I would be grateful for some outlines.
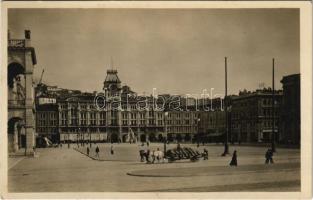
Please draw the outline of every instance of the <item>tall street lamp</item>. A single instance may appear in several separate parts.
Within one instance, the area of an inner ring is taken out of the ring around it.
[[[78,129],[79,133],[78,131],[80,144],[82,147],[82,141],[81,128]]]
[[[201,120],[199,116],[198,115],[197,122],[197,145],[199,148],[200,140],[200,127],[199,129],[200,124],[200,120]]]
[[[76,141],[78,148],[79,146],[79,133],[77,133],[76,136]]]
[[[164,143],[164,156],[166,152],[167,135],[167,120],[168,112],[165,112],[164,117],[165,132]]]
[[[92,145],[91,138],[91,132],[89,127],[88,132],[89,130],[89,135],[90,139],[89,137],[89,141],[90,149]]]

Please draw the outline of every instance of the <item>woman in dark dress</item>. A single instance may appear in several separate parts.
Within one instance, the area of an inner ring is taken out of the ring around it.
[[[230,166],[237,166],[237,154],[236,149],[233,153],[232,159],[230,163]]]

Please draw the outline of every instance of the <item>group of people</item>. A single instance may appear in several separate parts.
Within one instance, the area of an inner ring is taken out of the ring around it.
[[[272,164],[274,163],[273,158],[273,151],[272,149],[268,149],[265,154],[265,164]],[[233,153],[232,158],[230,164],[230,166],[237,166],[237,152],[236,149]]]
[[[145,143],[141,143],[139,151],[140,159],[141,162],[151,163],[155,163],[157,160],[158,164],[160,161],[164,162],[165,156],[163,151],[162,151],[158,148],[155,150],[150,151],[149,144],[148,142],[146,146]],[[274,163],[273,158],[273,151],[272,149],[268,149],[265,154],[265,164],[272,164]],[[236,166],[238,165],[237,158],[237,152],[238,151],[234,150],[231,160],[229,164],[231,166]],[[205,147],[202,154],[203,160],[208,160],[208,151]],[[100,158],[100,148],[96,145],[95,152],[95,158]],[[110,150],[111,155],[114,155],[114,147],[112,144]],[[181,146],[178,142],[176,150],[181,150]],[[89,157],[90,152],[90,148],[88,146],[86,152]]]
[[[95,156],[96,158],[100,158],[100,153],[99,155],[100,151],[100,150],[98,146],[96,146],[95,151]],[[114,155],[114,147],[112,144],[110,150],[111,155]],[[88,147],[87,146],[86,152],[89,157],[90,152],[90,148]]]
[[[140,157],[140,161],[142,162],[146,161],[146,163],[155,163],[156,160],[158,163],[161,161],[165,162],[164,161],[164,155],[163,151],[162,151],[158,148],[155,150],[150,151],[149,147],[149,143],[145,146],[143,142],[140,146],[139,153]]]

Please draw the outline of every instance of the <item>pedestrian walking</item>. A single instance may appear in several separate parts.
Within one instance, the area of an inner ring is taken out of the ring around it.
[[[180,151],[181,149],[180,143],[177,143],[177,150]]]
[[[273,151],[270,149],[269,148],[265,154],[265,159],[266,157],[265,164],[270,164],[268,163],[273,164],[274,163],[273,158]]]
[[[152,157],[152,163],[154,164],[156,158],[155,151],[156,150],[153,150],[151,155]]]
[[[146,155],[146,161],[147,163],[151,163],[150,158],[150,151],[151,150],[147,149],[146,153],[145,157]]]
[[[230,166],[237,166],[237,152],[236,149],[233,153],[232,159],[230,163]]]
[[[162,156],[162,150],[161,152],[159,148],[157,148],[156,154],[156,158],[158,162],[159,163]]]
[[[99,157],[99,150],[100,152],[98,145],[95,150],[96,154],[96,157],[100,158]]]
[[[87,147],[87,154],[89,157],[89,153],[90,151],[89,147]]]
[[[111,147],[111,155],[114,155],[114,148],[112,144]]]
[[[144,143],[142,143],[139,148],[139,153],[141,162],[144,162],[145,152],[144,147]]]
[[[205,148],[204,147],[203,154],[203,160],[208,160],[208,150]]]

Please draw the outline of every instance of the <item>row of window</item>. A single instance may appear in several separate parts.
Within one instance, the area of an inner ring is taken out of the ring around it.
[[[79,108],[83,110],[90,109],[94,109],[96,108],[94,104],[87,104],[89,105],[85,104],[80,104],[80,105],[79,107],[77,103],[73,104],[62,104],[60,105],[61,109],[64,109],[62,110],[67,109],[69,108],[74,109],[72,108],[77,109]]]
[[[249,124],[245,123],[233,123],[232,126],[234,128],[240,128],[242,126],[243,128],[243,126],[247,127],[247,125],[250,125],[250,127],[256,127],[256,123],[253,122]],[[271,120],[265,120],[267,121],[260,122],[260,125],[267,128],[271,128],[273,123]],[[278,121],[275,121],[275,126],[278,126]]]
[[[41,119],[45,119],[49,118],[52,119],[56,119],[57,117],[57,113],[55,112],[38,112],[37,115],[38,118]]]

